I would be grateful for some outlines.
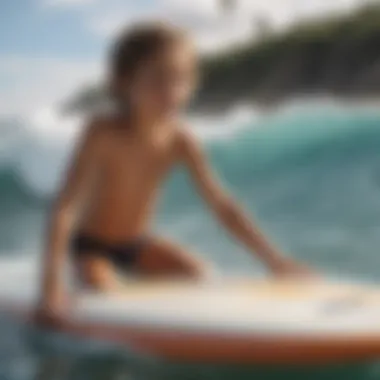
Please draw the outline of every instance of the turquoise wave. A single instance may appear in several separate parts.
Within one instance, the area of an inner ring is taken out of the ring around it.
[[[352,107],[313,106],[291,109],[254,120],[243,125],[227,136],[215,134],[205,141],[205,150],[221,182],[240,202],[248,214],[255,216],[264,230],[280,247],[307,262],[334,272],[351,273],[373,277],[380,277],[380,256],[376,253],[380,243],[380,114],[376,109]],[[153,227],[160,233],[164,233],[199,252],[227,270],[246,271],[256,270],[256,265],[243,250],[222,231],[201,199],[186,171],[177,167],[166,184]],[[31,185],[29,171],[14,159],[0,169],[0,232],[0,250],[36,246],[42,235],[42,226],[49,198]]]

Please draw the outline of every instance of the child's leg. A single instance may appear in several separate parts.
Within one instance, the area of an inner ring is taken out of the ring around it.
[[[137,270],[138,274],[144,277],[149,277],[176,278],[180,277],[198,279],[205,279],[211,276],[210,266],[195,256],[187,252],[179,246],[165,240],[153,238],[149,242],[148,247],[140,253],[137,263]]]
[[[179,246],[164,240],[153,238],[148,238],[150,239],[146,249],[142,250],[138,258],[135,269],[135,274],[143,279],[150,278],[154,279],[161,278],[186,278],[200,280],[211,278],[213,273],[209,265],[202,261],[194,255],[188,253]],[[76,262],[76,272],[82,284],[96,290],[105,291],[112,291],[120,288],[120,283],[119,278],[112,263],[105,257],[93,255],[95,257],[84,258]]]
[[[95,253],[94,257],[84,258],[76,261],[75,269],[76,274],[80,283],[83,287],[92,289],[102,291],[112,290],[118,287],[119,282],[118,277],[115,272],[114,268],[110,261],[103,257],[96,256]]]

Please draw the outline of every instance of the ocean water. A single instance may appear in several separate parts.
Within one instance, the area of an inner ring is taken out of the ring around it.
[[[292,102],[270,112],[242,107],[217,117],[198,116],[190,118],[192,127],[199,136],[222,184],[240,201],[242,206],[262,227],[265,232],[286,252],[326,275],[380,281],[380,110],[374,105],[357,105],[328,101]],[[380,379],[380,366],[376,363],[360,363],[324,368],[264,368],[187,365],[163,362],[155,358],[146,358],[130,351],[122,351],[48,335],[2,319],[0,326],[0,379],[18,380],[35,378],[54,379],[252,379]],[[4,261],[11,259],[25,265],[39,255],[43,238],[44,223],[51,198],[54,193],[78,132],[78,120],[65,120],[51,110],[45,109],[27,118],[10,118],[0,123],[0,255]],[[165,185],[154,224],[155,230],[185,245],[215,265],[223,274],[254,275],[263,273],[262,265],[225,233],[209,212],[185,172],[178,167]]]

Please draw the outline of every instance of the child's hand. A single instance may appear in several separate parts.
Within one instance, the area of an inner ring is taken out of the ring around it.
[[[277,260],[269,266],[271,270],[275,275],[281,276],[294,277],[314,277],[315,275],[308,267],[291,259],[287,258],[282,258]]]
[[[64,316],[67,305],[67,302],[62,299],[56,299],[58,300],[53,300],[49,302],[43,302],[38,308],[34,316],[34,321],[39,325],[45,328],[53,328],[58,329],[62,327],[64,323]]]

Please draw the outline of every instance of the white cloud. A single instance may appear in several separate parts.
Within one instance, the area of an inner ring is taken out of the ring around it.
[[[155,0],[150,6],[142,7],[137,2],[114,0],[108,0],[107,7],[103,5],[89,14],[85,21],[89,29],[96,34],[105,38],[111,37],[123,26],[136,20],[159,19],[166,20],[180,25],[192,32],[200,46],[205,49],[215,49],[245,40],[254,34],[255,19],[265,19],[274,29],[281,28],[301,18],[315,17],[323,14],[347,10],[356,5],[361,5],[366,0],[265,0],[235,0],[236,6],[228,11],[223,9],[220,5],[220,0]]]
[[[101,74],[100,62],[68,60],[49,58],[35,58],[19,56],[0,56],[0,81],[2,84],[0,91],[0,114],[24,114],[49,104],[55,104],[69,96],[80,87],[97,79]]]
[[[160,13],[161,7],[158,0],[154,1],[148,6],[136,1],[130,0],[108,0],[107,4],[99,2],[98,6],[88,13],[84,20],[85,24],[89,30],[99,37],[108,38],[112,36],[122,27],[137,21],[160,17]]]
[[[202,48],[211,48],[233,42],[245,38],[249,35],[252,28],[252,20],[245,14],[241,12],[228,15],[221,13],[214,0],[195,0],[189,1],[167,0],[157,0],[151,7],[137,7],[130,4],[111,1],[106,9],[98,12],[94,12],[87,20],[87,25],[90,30],[97,35],[104,38],[110,38],[115,35],[120,28],[137,21],[155,20],[160,19],[179,25],[187,29],[194,34],[196,40]]]

